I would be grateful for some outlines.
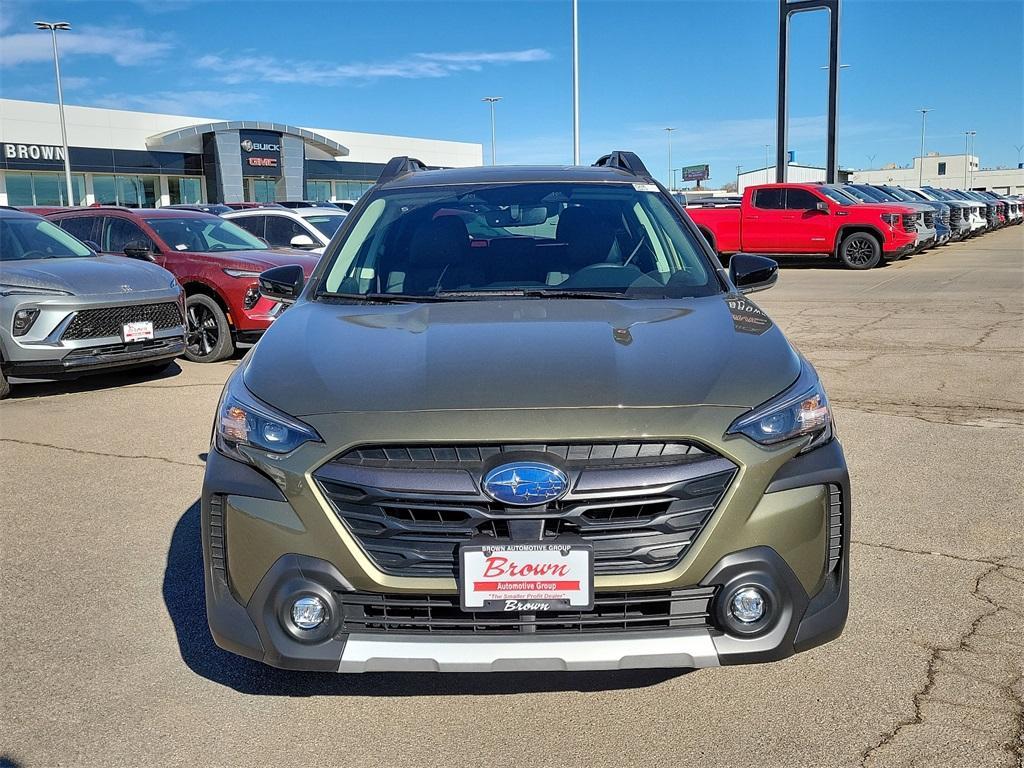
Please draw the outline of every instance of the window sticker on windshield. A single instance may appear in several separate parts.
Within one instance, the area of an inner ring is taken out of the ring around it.
[[[632,185],[636,191],[643,192],[657,192],[658,188],[656,184],[635,183]]]

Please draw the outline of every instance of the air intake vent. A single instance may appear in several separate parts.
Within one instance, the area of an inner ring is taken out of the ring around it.
[[[827,486],[829,493],[828,536],[828,559],[827,572],[831,574],[837,566],[841,557],[842,547],[842,522],[843,518],[842,511],[842,497],[841,488],[833,483]]]
[[[224,522],[224,496],[214,494],[209,500],[209,535],[211,564],[214,577],[222,579],[224,584],[227,584],[226,556],[226,546]]]

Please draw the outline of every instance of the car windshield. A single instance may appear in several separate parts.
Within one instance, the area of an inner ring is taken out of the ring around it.
[[[346,215],[340,214],[321,214],[305,216],[303,217],[306,222],[312,225],[323,234],[326,238],[330,239],[345,220]]]
[[[851,186],[845,186],[841,189],[843,191],[864,203],[874,203],[879,202],[879,199],[868,194],[859,188]]]
[[[923,192],[915,190],[905,190],[914,200],[919,201],[924,201],[929,202],[934,200]]]
[[[943,191],[933,188],[925,188],[924,191],[929,194],[941,200],[947,201],[960,199]]]
[[[91,249],[75,238],[49,221],[33,218],[5,218],[0,218],[0,261],[11,261],[54,258],[71,258],[90,257],[96,255]]]
[[[668,200],[644,184],[554,183],[511,183],[410,188],[378,193],[364,208],[344,239],[330,255],[319,293],[380,299],[477,299],[498,296],[628,297],[669,298],[705,296],[722,292],[721,284],[711,264]]]
[[[867,188],[862,188],[866,194],[874,196],[877,201],[882,202],[898,202],[898,199],[892,195],[876,187],[865,187]]]
[[[901,189],[893,187],[885,187],[884,191],[892,197],[898,200],[908,202],[919,202],[919,200],[905,191]]]
[[[818,188],[821,192],[835,202],[844,205],[854,205],[861,204],[859,200],[842,191],[837,188],[824,185]]]
[[[234,224],[218,217],[198,217],[176,218],[155,217],[146,219],[146,222],[171,249],[179,251],[206,252],[267,250],[268,246],[258,238]]]

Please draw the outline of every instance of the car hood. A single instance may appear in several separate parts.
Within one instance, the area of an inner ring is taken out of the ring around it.
[[[0,282],[28,288],[59,291],[83,296],[87,295],[129,293],[168,289],[174,281],[172,274],[156,264],[127,257],[108,255],[90,257],[37,259],[0,262]]]
[[[800,372],[799,356],[767,316],[744,296],[721,296],[672,301],[532,299],[379,305],[300,302],[281,315],[253,350],[244,374],[245,385],[259,398],[295,416],[352,411],[385,411],[723,405],[750,408],[792,385]]]

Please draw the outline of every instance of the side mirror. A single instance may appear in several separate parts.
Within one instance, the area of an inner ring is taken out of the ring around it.
[[[827,203],[823,201],[818,201],[815,206],[815,210],[821,212],[825,213],[829,213],[829,207]]]
[[[745,294],[767,289],[771,287],[776,283],[778,276],[778,264],[773,260],[765,257],[741,253],[737,253],[731,257],[729,268],[730,278],[733,284],[740,292]]]
[[[260,274],[258,281],[260,295],[275,301],[290,303],[294,302],[301,294],[305,281],[302,267],[298,265],[285,265],[267,270]]]
[[[153,252],[149,244],[143,241],[133,241],[126,244],[123,250],[124,255],[137,259],[153,261]]]
[[[290,241],[290,246],[297,248],[312,248],[317,246],[310,236],[306,234],[297,234]]]

